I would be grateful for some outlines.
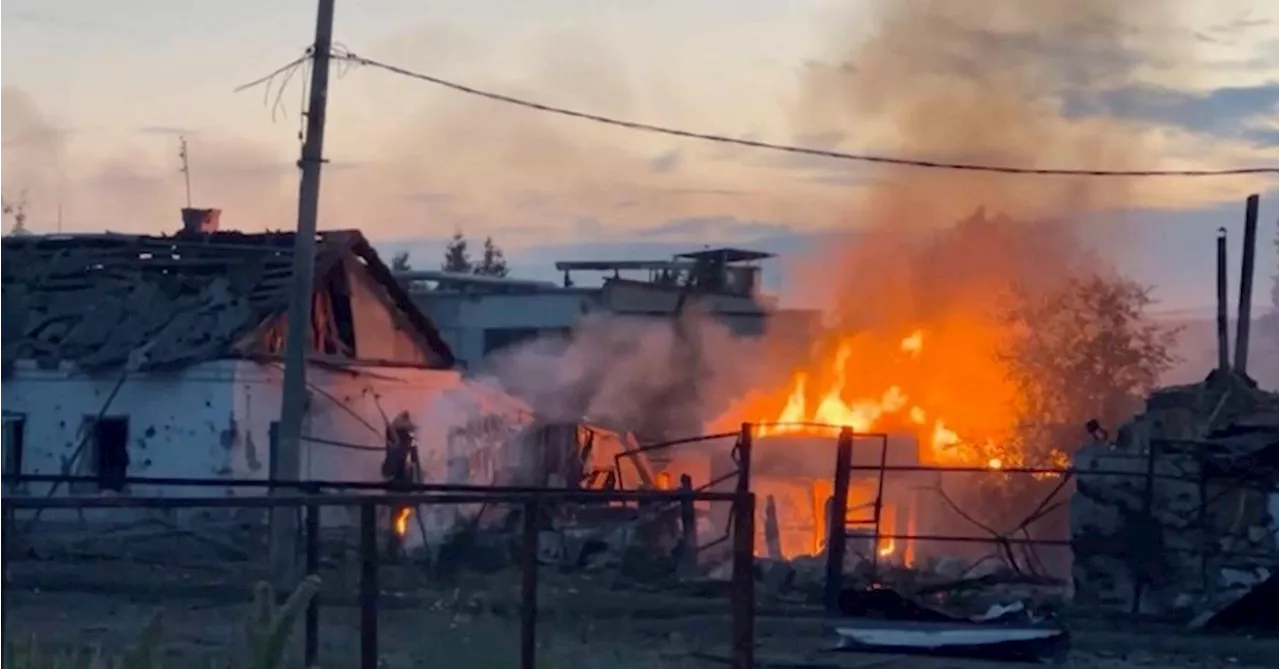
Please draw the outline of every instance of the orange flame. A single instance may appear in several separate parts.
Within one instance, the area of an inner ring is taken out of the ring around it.
[[[394,522],[394,531],[397,536],[402,538],[407,534],[409,520],[413,512],[411,507],[402,507],[397,512]]]
[[[936,371],[938,367],[965,370],[963,362],[949,356],[937,356],[937,363],[925,358],[926,332],[916,328],[895,342],[896,353],[878,347],[865,337],[847,337],[840,341],[830,362],[814,370],[801,370],[793,374],[782,408],[770,423],[768,409],[761,406],[738,407],[723,423],[756,422],[758,436],[816,432],[822,425],[848,427],[857,432],[869,432],[878,429],[898,429],[915,431],[920,439],[922,461],[945,465],[971,465],[982,463],[993,469],[999,469],[1016,460],[1010,453],[991,454],[997,441],[990,439],[977,444],[963,438],[959,430],[926,406],[945,406],[961,410],[966,418],[975,413],[973,397],[965,392],[962,379],[949,379]],[[860,388],[866,389],[880,379],[885,380],[879,392],[860,392],[860,397],[846,399],[855,380]],[[828,379],[821,395],[812,395],[813,379],[823,377]],[[919,400],[905,390],[906,384],[919,385]],[[1004,415],[986,422],[1002,426]],[[947,386],[947,392],[938,392],[938,385]],[[851,380],[849,373],[855,370],[859,377]]]

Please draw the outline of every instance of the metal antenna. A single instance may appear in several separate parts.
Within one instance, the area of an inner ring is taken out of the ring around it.
[[[188,146],[185,137],[180,135],[179,140],[180,148],[179,155],[181,162],[180,172],[184,175],[186,202],[187,208],[191,208],[192,204],[191,189],[191,182],[189,164]]]

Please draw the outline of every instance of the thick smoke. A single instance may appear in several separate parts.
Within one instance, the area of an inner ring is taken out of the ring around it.
[[[550,420],[575,421],[584,418],[595,424],[621,431],[635,431],[648,438],[682,438],[698,434],[702,425],[733,399],[734,389],[750,386],[753,374],[754,345],[734,338],[727,329],[693,310],[683,316],[681,322],[601,315],[587,316],[569,338],[544,338],[508,349],[490,360],[485,371],[513,394],[526,401],[537,414]]]
[[[802,83],[800,120],[808,129],[856,127],[885,139],[877,144],[895,155],[1014,166],[1125,169],[1162,162],[1156,150],[1115,123],[1068,118],[1064,111],[1074,97],[1128,80],[1139,64],[1130,39],[1133,28],[1168,5],[1154,0],[1118,3],[1104,0],[943,2],[932,0],[899,0],[874,3],[873,34],[838,54],[842,66],[813,66]],[[1122,209],[1133,199],[1134,180],[1084,177],[1037,177],[895,167],[878,174],[878,186],[851,204],[844,220],[861,231],[851,244],[825,251],[821,276],[806,276],[807,282],[831,296],[837,315],[851,327],[904,328],[957,311],[989,307],[1001,288],[1047,285],[1095,261],[1076,237],[1080,216],[1102,209]],[[1143,58],[1158,56],[1147,48]]]
[[[853,29],[833,33],[833,63],[810,66],[802,77],[796,122],[801,133],[845,135],[894,155],[1035,167],[1099,167],[1123,169],[1160,163],[1157,151],[1111,122],[1066,119],[1063,112],[1069,93],[1122,83],[1138,64],[1127,39],[1133,26],[1164,5],[1154,0],[1118,3],[1105,0],[944,2],[929,0],[886,0],[858,20],[872,32],[854,43]],[[1011,422],[1004,407],[1013,392],[989,355],[1002,335],[993,320],[1002,292],[1013,286],[1033,291],[1098,263],[1076,239],[1074,224],[1081,214],[1129,203],[1133,181],[1113,179],[1024,177],[904,168],[877,171],[867,196],[851,200],[843,218],[854,242],[817,253],[800,278],[811,292],[827,294],[839,336],[817,344],[818,358],[829,358],[836,344],[854,333],[892,344],[919,325],[933,325],[927,348],[954,353],[931,361],[936,378],[917,380],[925,399],[942,406],[966,406],[967,427],[988,433]],[[671,432],[721,415],[722,399],[741,395],[765,374],[760,356],[752,356],[703,318],[692,324],[702,356],[692,365],[671,324],[593,318],[571,340],[541,341],[510,352],[494,363],[493,374],[542,412],[567,418],[583,415],[630,430],[657,423]],[[902,382],[895,370],[877,370],[876,356],[854,354],[849,366],[857,371],[845,391],[878,396],[889,385]],[[974,406],[973,397],[984,396],[990,412]],[[735,415],[732,419],[769,419],[773,416]]]

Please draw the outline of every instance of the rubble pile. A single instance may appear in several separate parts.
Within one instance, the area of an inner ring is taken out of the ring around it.
[[[1277,394],[1261,391],[1250,379],[1234,373],[1214,371],[1203,383],[1160,389],[1147,398],[1145,411],[1120,428],[1113,445],[1098,440],[1081,448],[1075,456],[1076,490],[1070,504],[1075,604],[1161,616],[1190,618],[1225,606],[1272,576],[1277,564],[1277,520],[1275,516],[1277,469]]]

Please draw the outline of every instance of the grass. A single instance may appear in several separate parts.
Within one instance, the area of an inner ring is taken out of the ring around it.
[[[130,650],[120,655],[105,654],[100,647],[86,647],[63,640],[43,640],[34,636],[18,641],[8,638],[4,640],[1,665],[6,669],[164,669],[161,659],[163,647],[163,612],[157,611],[151,618]],[[290,641],[297,621],[319,589],[320,581],[317,576],[308,576],[290,595],[283,605],[277,605],[275,593],[269,584],[260,581],[254,588],[252,603],[244,623],[247,657],[233,665],[250,669],[283,669]],[[225,669],[227,665],[213,661],[209,669]]]

